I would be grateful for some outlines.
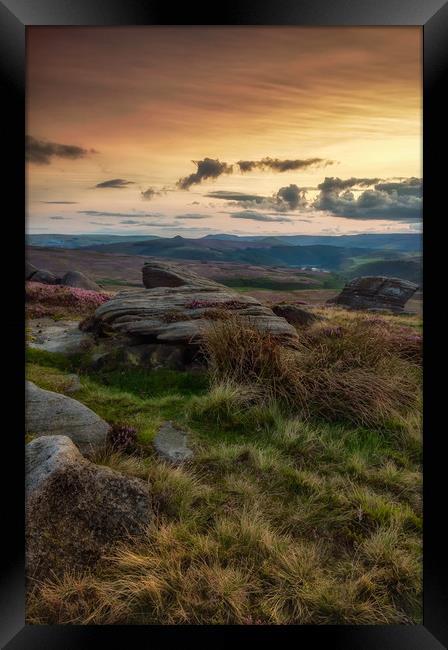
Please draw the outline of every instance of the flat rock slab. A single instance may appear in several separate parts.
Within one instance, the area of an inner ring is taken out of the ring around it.
[[[88,333],[80,331],[77,321],[63,320],[55,322],[50,319],[31,319],[27,324],[30,329],[33,340],[28,343],[28,347],[37,349],[69,355],[81,353],[90,348],[94,342],[92,335]]]
[[[105,443],[110,426],[93,411],[83,404],[70,397],[40,388],[28,380],[26,386],[26,404],[25,425],[26,433],[38,437],[42,436],[61,435],[69,437],[83,453],[90,453]]]
[[[152,500],[148,483],[138,479],[124,476],[106,467],[97,466],[84,458],[70,439],[65,436],[45,436],[34,440],[26,446],[26,556],[27,577],[43,580],[50,577],[60,576],[67,571],[82,571],[95,565],[114,543],[142,533],[153,519]]]
[[[153,441],[154,447],[159,456],[165,460],[177,465],[192,458],[193,452],[187,445],[187,434],[183,431],[174,427],[171,422],[166,422],[159,429]]]
[[[405,304],[417,290],[419,288],[417,284],[397,278],[392,278],[380,276],[364,276],[355,278],[349,282],[338,296],[329,302],[347,307],[352,309],[367,310],[385,310],[400,313],[403,311]]]
[[[249,318],[258,329],[272,333],[285,340],[297,339],[297,331],[285,319],[274,314],[272,310],[264,306],[256,299],[248,295],[236,293],[224,286],[202,277],[192,272],[187,272],[181,267],[171,263],[149,263],[144,266],[144,280],[150,288],[134,291],[123,291],[97,309],[92,320],[92,330],[104,334],[118,333],[134,337],[142,337],[148,341],[174,344],[199,345],[205,329],[214,321],[232,314]],[[177,284],[167,286],[169,282]]]

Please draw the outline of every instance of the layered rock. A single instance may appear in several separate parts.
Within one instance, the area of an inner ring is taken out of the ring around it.
[[[297,306],[293,304],[277,304],[272,307],[272,311],[278,316],[285,318],[288,323],[303,326],[307,326],[320,319],[317,316],[309,311]]]
[[[224,286],[193,273],[185,271],[181,266],[168,262],[150,262],[143,267],[143,275],[146,286],[151,287],[141,290],[120,292],[116,296],[96,310],[92,323],[92,329],[103,334],[112,333],[142,338],[146,341],[194,346],[200,343],[204,329],[217,319],[224,318],[230,313],[249,318],[258,329],[273,333],[286,340],[297,337],[296,331],[285,319],[275,315],[272,310],[264,306],[253,297],[236,293]]]
[[[148,484],[138,479],[124,476],[106,467],[97,466],[84,458],[70,439],[65,436],[46,436],[34,440],[26,446],[26,556],[27,574],[28,578],[43,579],[60,575],[67,571],[78,571],[94,566],[112,544],[143,532],[148,524],[153,520],[152,500]]]
[[[379,276],[367,276],[356,278],[350,281],[344,288],[340,294],[329,302],[347,307],[352,309],[367,310],[384,310],[396,313],[402,312],[406,303],[418,289],[418,285],[411,282],[396,278],[391,278]]]
[[[56,435],[64,435],[71,439],[83,453],[90,453],[101,446],[106,442],[109,425],[93,411],[83,404],[70,397],[40,388],[28,380],[26,386],[26,402],[25,425],[26,433],[36,437]]]

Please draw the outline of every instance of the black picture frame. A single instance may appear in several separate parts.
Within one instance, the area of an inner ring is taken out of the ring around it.
[[[445,187],[442,177],[446,152],[443,95],[448,66],[448,3],[443,0],[237,0],[215,7],[186,3],[176,8],[158,0],[0,0],[0,60],[3,120],[3,153],[6,175],[4,190],[4,249],[13,252],[12,274],[5,276],[7,294],[2,325],[6,325],[3,361],[8,399],[4,409],[13,413],[12,424],[3,426],[3,476],[8,465],[12,470],[3,491],[3,567],[0,599],[1,645],[11,650],[33,648],[65,650],[98,646],[157,647],[166,643],[199,641],[223,645],[237,637],[249,643],[288,639],[302,648],[320,647],[366,650],[438,650],[448,643],[448,588],[443,576],[446,560],[443,501],[446,461],[442,448],[445,436],[443,425],[444,406],[442,379],[436,380],[436,369],[446,345],[436,329],[441,320],[435,286],[444,275],[442,247],[437,252],[437,243],[444,243],[434,228],[441,228]],[[24,255],[24,221],[25,167],[24,163],[25,81],[25,29],[32,25],[135,25],[419,25],[424,29],[424,148],[423,152],[425,224],[423,241],[425,264],[424,288],[425,302],[424,387],[424,624],[412,626],[237,626],[233,627],[193,626],[27,626],[24,622],[24,444],[17,413],[23,412],[24,337],[22,264]]]

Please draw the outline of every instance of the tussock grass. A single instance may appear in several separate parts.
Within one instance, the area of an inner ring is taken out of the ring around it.
[[[337,309],[331,323],[319,323],[306,330],[296,349],[286,350],[269,338],[260,348],[258,334],[225,340],[229,355],[234,345],[238,363],[211,354],[211,384],[208,391],[199,382],[190,392],[180,379],[168,393],[166,377],[160,391],[146,391],[146,386],[157,385],[157,373],[147,380],[139,376],[110,376],[86,371],[82,376],[82,390],[75,396],[111,422],[125,422],[137,428],[140,445],[135,453],[119,453],[106,448],[97,453],[93,461],[149,482],[154,500],[155,519],[144,537],[110,549],[95,570],[81,575],[72,573],[30,586],[27,602],[27,623],[44,624],[405,624],[421,622],[421,435],[418,364],[397,354],[395,346],[380,352],[378,339],[367,340],[371,325],[362,323],[361,315],[340,316]],[[190,430],[195,456],[188,466],[174,468],[157,458],[149,442],[162,420],[169,419]],[[64,373],[74,371],[50,356],[35,357],[28,369],[37,384],[62,390]],[[358,372],[378,383],[368,399],[375,415],[365,418],[353,413],[368,402],[360,402],[358,384],[342,392],[336,376]],[[409,381],[417,401],[390,406],[386,390],[399,379]],[[306,390],[307,409],[292,398],[303,387],[304,377],[322,381],[319,391]],[[347,328],[341,337],[324,331],[330,326]],[[215,335],[221,326],[230,327],[232,319],[213,323]],[[354,347],[349,339],[351,330],[360,339]]]

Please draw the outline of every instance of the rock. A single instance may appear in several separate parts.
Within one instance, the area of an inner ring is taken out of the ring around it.
[[[148,484],[138,479],[124,476],[106,467],[97,466],[84,458],[70,439],[65,436],[46,436],[36,439],[26,445],[26,557],[27,577],[42,580],[50,577],[59,576],[68,571],[80,571],[93,567],[114,543],[142,533],[153,518],[152,502]]]
[[[177,465],[190,459],[193,455],[192,451],[187,445],[187,434],[173,426],[172,422],[166,422],[161,426],[156,435],[153,442],[155,448],[159,456],[165,460]]]
[[[133,291],[122,291],[95,311],[91,329],[106,335],[111,333],[124,335],[139,339],[139,342],[148,342],[193,346],[199,346],[205,328],[214,320],[233,314],[250,318],[254,325],[263,331],[274,333],[285,341],[297,338],[297,332],[285,319],[275,315],[273,311],[251,296],[239,294],[219,284],[201,277],[193,272],[187,272],[181,267],[172,263],[153,262],[145,264],[143,271],[145,284],[176,283],[176,286],[161,286]]]
[[[289,323],[295,325],[301,325],[306,326],[320,319],[314,314],[293,304],[278,304],[272,307],[272,311],[278,316],[283,317]]]
[[[59,278],[48,270],[37,270],[32,276],[31,280],[34,282],[38,282],[44,284],[48,284],[52,285],[61,283]]]
[[[93,336],[80,330],[76,321],[62,320],[56,322],[48,318],[33,319],[28,322],[33,339],[28,345],[32,348],[69,355],[82,353],[90,349],[94,344],[94,340]]]
[[[83,453],[90,453],[105,443],[110,426],[88,407],[68,396],[42,389],[31,382],[26,381],[26,408],[25,427],[26,433],[38,437],[42,436],[61,435],[69,437]]]
[[[145,368],[153,370],[162,368],[181,371],[186,369],[191,360],[191,354],[186,346],[181,345],[143,344],[132,345],[127,341],[123,339],[122,341],[117,341],[117,346],[112,348],[109,352],[97,353],[93,354],[91,360],[93,368],[100,370],[112,370],[118,368],[131,368],[136,367]]]
[[[89,290],[100,292],[101,291],[100,287],[94,282],[88,278],[82,273],[78,271],[68,271],[62,278],[60,283],[65,286],[67,286]]]
[[[34,274],[38,271],[37,267],[36,267],[29,262],[27,260],[25,263],[25,280],[30,280]]]
[[[214,288],[219,285],[215,282],[174,264],[169,262],[152,261],[144,264],[142,271],[143,284],[145,288],[153,289],[159,287],[175,287],[184,286],[189,284],[193,284],[197,287]]]
[[[80,379],[78,375],[73,373],[69,373],[71,374],[66,375],[64,379],[64,391],[68,393],[74,393],[79,391],[82,387]]]
[[[345,306],[352,309],[367,310],[384,310],[391,311],[395,313],[402,313],[404,308],[405,304],[418,289],[418,285],[398,278],[391,278],[379,276],[367,276],[353,279],[348,283],[337,297],[328,302]]]

